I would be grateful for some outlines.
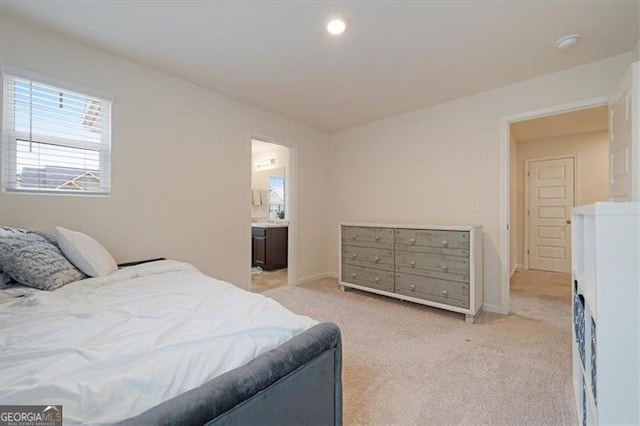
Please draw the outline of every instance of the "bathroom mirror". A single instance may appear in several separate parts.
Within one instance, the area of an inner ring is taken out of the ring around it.
[[[252,219],[258,219],[278,220],[286,218],[285,205],[285,168],[276,168],[274,169],[258,171],[252,173]]]

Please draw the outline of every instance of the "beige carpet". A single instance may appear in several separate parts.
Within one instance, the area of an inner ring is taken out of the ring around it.
[[[343,369],[344,421],[345,425],[409,425],[491,424],[508,425],[576,424],[571,378],[570,277],[565,274],[520,272],[513,278],[511,294],[512,314],[505,316],[483,312],[474,325],[465,324],[463,315],[353,290],[341,293],[335,280],[325,280],[298,287],[281,287],[264,293],[295,312],[338,324],[342,330],[344,364]]]

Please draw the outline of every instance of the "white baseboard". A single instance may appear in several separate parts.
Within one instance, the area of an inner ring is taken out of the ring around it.
[[[503,314],[502,310],[500,306],[483,303],[482,308],[482,310],[489,312],[501,314]]]
[[[511,272],[510,276],[514,276],[513,275],[517,270],[521,270],[524,269],[524,265],[520,264],[516,264]]]
[[[321,279],[326,278],[337,278],[337,273],[329,272],[326,272],[318,274],[298,279],[296,285],[304,284]]]

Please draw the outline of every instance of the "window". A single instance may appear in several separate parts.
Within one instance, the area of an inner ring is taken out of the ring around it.
[[[110,141],[111,99],[95,97],[21,77],[17,75],[3,74],[4,95],[3,140],[3,190],[8,192],[71,193],[90,195],[110,195]]]
[[[269,176],[269,219],[284,219],[285,215],[285,205],[284,182],[284,177],[278,176]],[[284,174],[284,169],[281,169],[281,173]]]

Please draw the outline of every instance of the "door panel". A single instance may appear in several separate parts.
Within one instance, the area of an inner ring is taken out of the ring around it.
[[[574,158],[562,158],[560,159],[532,161],[529,165],[529,268],[534,269],[559,272],[570,272],[571,263],[570,240],[570,226],[567,222],[571,216],[571,209],[574,204]]]
[[[258,237],[254,236],[252,239],[252,252],[253,266],[264,266],[266,263],[266,237]]]
[[[638,150],[638,122],[639,118],[638,103],[639,66],[636,62],[628,70],[619,85],[617,90],[610,103],[610,186],[611,200],[619,202],[640,200],[640,186],[638,176],[638,169],[640,165],[640,152],[633,152]]]

